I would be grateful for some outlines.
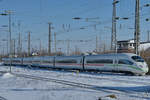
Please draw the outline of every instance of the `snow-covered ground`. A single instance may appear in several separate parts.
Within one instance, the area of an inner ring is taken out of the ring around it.
[[[97,89],[97,90],[88,89],[70,86],[65,85],[52,82],[37,80],[29,79],[25,78],[17,77],[9,73],[0,74],[0,100],[150,100],[150,76],[128,76],[123,74],[107,73],[95,73],[83,72],[81,73],[77,72],[57,71],[43,70],[39,70],[16,67],[12,67],[12,72],[15,73],[25,74],[43,77],[51,78],[56,79],[67,80],[67,81],[83,83],[92,85],[98,88]],[[9,66],[0,66],[0,71],[9,71]]]

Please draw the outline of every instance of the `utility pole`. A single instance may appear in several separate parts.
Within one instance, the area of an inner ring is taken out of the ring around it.
[[[111,41],[111,50],[118,52],[117,51],[117,45],[116,32],[116,4],[120,1],[114,0],[113,1],[113,9],[112,22],[112,28]]]
[[[17,51],[19,56],[23,55],[22,54],[22,42],[21,33],[19,31],[19,33],[18,36],[19,34],[18,39],[18,51]]]
[[[149,37],[150,35],[150,31],[148,29],[147,34],[147,42],[149,42],[150,41]]]
[[[18,52],[17,50],[19,57],[21,54],[21,38],[20,27],[21,25],[19,21],[18,26],[19,33],[18,36],[18,50],[17,48]]]
[[[103,48],[103,53],[107,52],[106,51],[106,45],[104,41]]]
[[[5,48],[3,44],[3,57],[6,53],[5,52]]]
[[[98,37],[96,35],[96,54],[98,51]]]
[[[101,44],[102,40],[101,42],[101,36],[99,34],[99,39],[98,50],[100,54],[101,50],[101,46],[102,42]]]
[[[39,43],[40,42],[39,44],[40,54],[41,57],[42,51],[41,39],[39,39]]]
[[[76,44],[75,47],[75,55],[78,55],[78,48]]]
[[[9,47],[10,45],[9,52],[9,56],[11,60],[9,61],[11,61],[10,66],[10,74],[12,71],[11,65],[12,61],[12,52],[11,51],[12,47],[11,34],[11,17],[12,11],[9,10],[4,12],[9,16],[8,22],[9,20]]]
[[[10,11],[8,12],[9,16],[9,27],[10,39],[9,38],[10,44],[10,56],[11,54],[11,12]]]
[[[21,38],[20,33],[19,31],[18,42],[18,54],[20,57],[21,51]]]
[[[139,51],[140,41],[140,11],[139,13],[140,6],[139,8],[140,4],[140,0],[136,0],[135,13],[135,31],[134,35],[135,45],[135,54],[140,55]]]
[[[22,35],[20,33],[20,53],[22,56],[22,50],[23,42],[22,44],[23,39],[22,41]]]
[[[30,40],[30,34],[31,32],[29,30],[28,35],[28,56],[30,56],[30,45],[31,47]]]
[[[16,40],[14,38],[14,55],[16,55]]]
[[[49,28],[49,35],[48,38],[49,36],[48,41],[48,55],[51,55],[51,24],[53,23],[49,22],[48,25],[49,25],[48,30]]]
[[[12,40],[13,44],[12,42],[13,46],[13,54],[15,57],[15,51],[16,53],[15,47],[16,49],[15,43],[15,39]]]
[[[8,22],[9,20],[9,44],[10,48],[9,49],[10,51],[9,52],[10,57],[12,53],[11,51],[12,47],[10,46],[12,46],[11,42],[12,44],[11,37],[11,17],[12,11],[8,10],[4,12],[9,16]]]
[[[54,32],[54,39],[55,45],[54,43],[55,47],[55,55],[57,53],[56,46],[56,32]]]
[[[2,55],[2,51],[0,49],[0,59]],[[2,48],[2,43],[0,41],[0,48]]]
[[[9,37],[8,39],[9,36],[7,34],[7,55],[9,55]]]
[[[69,57],[70,53],[70,40],[68,38],[67,43],[67,54]]]

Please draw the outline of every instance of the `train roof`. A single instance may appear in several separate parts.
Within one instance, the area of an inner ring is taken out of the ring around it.
[[[138,56],[136,54],[130,53],[108,53],[110,54],[105,54],[93,55],[87,55],[90,56],[131,56],[129,57],[134,56]]]
[[[104,57],[111,56],[120,56],[124,57],[122,56],[126,57],[137,56],[136,54],[130,53],[108,53],[110,54],[105,54],[91,55],[87,55],[84,57],[89,57],[93,56],[91,57],[102,56],[106,56]],[[39,58],[37,59],[43,58],[47,58],[60,57],[60,58],[63,57],[68,57],[66,58],[74,57],[72,58],[77,57],[82,57],[82,55],[80,56],[44,56],[36,57],[38,56],[34,57],[28,57],[25,59],[34,59]],[[7,58],[1,58],[4,60],[5,59],[9,59]],[[16,58],[14,59],[18,59],[20,58]]]

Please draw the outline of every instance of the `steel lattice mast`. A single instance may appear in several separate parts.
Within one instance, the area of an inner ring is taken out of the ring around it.
[[[111,50],[115,51],[117,49],[117,45],[116,32],[116,3],[118,3],[118,1],[117,0],[113,0],[113,9],[112,22],[112,28],[111,41]]]
[[[135,45],[135,54],[139,55],[140,53],[139,52],[140,38],[140,14],[139,10],[140,6],[139,8],[140,4],[140,0],[136,0],[136,4],[135,8],[136,6],[135,13],[135,31],[134,35]]]

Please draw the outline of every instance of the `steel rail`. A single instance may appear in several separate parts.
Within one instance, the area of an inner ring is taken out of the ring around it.
[[[30,79],[38,80],[50,82],[53,82],[65,85],[76,87],[81,88],[94,90],[99,91],[113,90],[123,92],[130,92],[128,90],[113,88],[115,87],[103,87],[95,85],[86,84],[84,83],[74,82],[63,80],[56,79],[52,78],[48,78],[37,76],[29,75],[25,74],[21,74],[11,73],[11,74],[16,76],[17,77],[29,78]]]
[[[30,75],[24,74],[10,73],[13,75],[17,77],[25,78],[30,79],[43,81],[52,82],[56,83],[70,86],[75,87],[86,89],[93,90],[99,92],[103,92],[101,91],[111,93],[115,93],[122,92],[119,94],[125,95],[130,94],[128,93],[133,94],[138,90],[134,89],[136,90],[132,89],[130,90],[123,88],[111,87],[103,86],[105,87],[94,85],[86,84],[84,83],[74,82],[63,80],[56,79],[52,78],[37,76]],[[3,75],[4,73],[8,73],[7,72],[3,72],[2,70]],[[1,74],[1,70],[0,72]]]

